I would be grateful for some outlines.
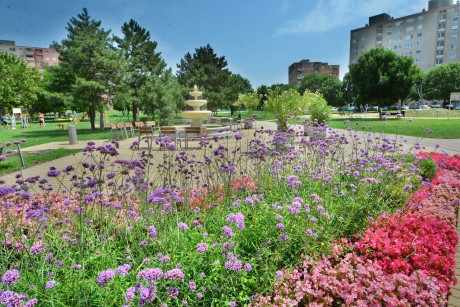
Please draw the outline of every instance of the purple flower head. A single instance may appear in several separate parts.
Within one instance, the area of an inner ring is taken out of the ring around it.
[[[112,269],[108,269],[108,270],[100,272],[98,275],[98,277],[96,279],[97,283],[101,286],[106,285],[109,281],[115,277],[115,271]]]
[[[244,215],[240,212],[239,212],[235,214],[234,213],[230,213],[226,220],[228,223],[232,223],[232,222],[236,224],[238,229],[240,230],[244,228],[245,224],[244,223]]]
[[[188,230],[189,228],[189,226],[185,223],[183,221],[179,221],[181,222],[177,222],[179,223],[177,224],[179,229],[182,230]]]
[[[174,280],[179,280],[183,282],[184,282],[185,278],[185,276],[183,272],[180,269],[176,268],[171,270],[170,270],[166,273],[165,278],[165,279]]]
[[[143,270],[138,273],[137,277],[139,280],[143,278],[143,279],[152,284],[153,283],[157,280],[163,277],[163,271],[159,268],[148,268]]]
[[[179,292],[178,288],[174,287],[172,287],[168,289],[168,293],[169,297],[173,298],[174,299],[178,298]]]
[[[8,186],[0,186],[0,197],[3,198],[3,197],[8,195],[16,191],[16,189],[12,187]]]
[[[222,229],[222,230],[226,236],[230,238],[234,236],[233,229],[231,227],[227,226],[223,226]]]
[[[130,268],[131,270],[131,265],[127,264],[124,264],[116,268],[117,273],[121,276],[125,276],[128,275]]]
[[[51,289],[55,286],[56,282],[55,280],[51,280],[47,282],[45,286],[46,291],[47,290]]]
[[[32,255],[36,255],[42,252],[43,250],[43,246],[39,244],[37,245],[35,245],[30,248],[30,252]]]
[[[283,278],[284,274],[282,271],[276,271],[276,275],[278,280],[282,278]]]
[[[203,254],[208,248],[208,244],[204,243],[198,243],[196,246],[196,248],[198,252],[198,253]]]
[[[10,286],[17,283],[19,279],[20,275],[18,270],[14,269],[13,269],[5,272],[5,273],[2,277],[2,283],[7,286]]]

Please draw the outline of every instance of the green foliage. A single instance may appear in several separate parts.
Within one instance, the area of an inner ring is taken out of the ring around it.
[[[228,86],[229,79],[231,74],[227,67],[227,62],[224,56],[218,57],[211,46],[208,43],[206,46],[195,49],[195,54],[186,53],[177,66],[178,69],[176,74],[180,85],[190,89],[196,84],[204,94],[208,103],[208,107],[211,109],[227,105],[233,102],[228,95],[228,91],[225,90]]]
[[[421,74],[421,70],[417,66],[413,65],[413,57],[398,56],[393,51],[382,48],[375,48],[365,53],[359,58],[357,63],[350,65],[350,74],[352,82],[356,89],[360,103],[370,103],[379,107],[392,105],[400,99],[404,99],[408,96],[417,77]]]
[[[352,81],[350,73],[349,72],[345,74],[345,75],[342,82],[342,86],[341,90],[342,96],[342,105],[349,104],[353,103],[358,100],[358,94],[355,86]]]
[[[332,75],[318,74],[311,74],[304,77],[298,89],[300,93],[304,93],[307,90],[311,92],[318,92],[322,95],[329,105],[336,106],[342,106],[342,83],[338,77]]]
[[[91,19],[86,8],[84,8],[82,13],[70,19],[66,29],[68,30],[67,38],[63,40],[60,44],[55,43],[57,50],[60,54],[60,63],[64,68],[57,70],[50,70],[51,73],[58,74],[64,74],[64,76],[57,76],[53,79],[71,79],[68,74],[74,75],[75,81],[72,85],[71,91],[66,94],[73,96],[74,99],[75,109],[84,109],[88,110],[92,130],[95,130],[95,117],[96,111],[103,113],[106,102],[103,95],[110,95],[113,91],[112,87],[114,83],[116,71],[119,66],[118,56],[113,47],[109,37],[110,31],[105,31],[101,26],[101,21],[96,21]],[[60,86],[51,90],[58,93],[62,92],[62,87]],[[101,119],[101,129],[103,129],[103,122]]]
[[[288,115],[296,116],[305,114],[305,109],[307,108],[308,104],[306,97],[304,97],[295,89],[290,89],[286,91],[281,92],[277,89],[273,90],[269,90],[268,96],[269,98],[266,104],[266,109],[271,112],[275,113],[277,117],[278,130],[283,131],[287,130],[287,125]]]
[[[16,107],[28,107],[30,102],[36,100],[39,89],[39,82],[40,76],[37,70],[28,66],[28,64],[17,56],[8,54],[0,51],[0,112],[11,112],[11,108]]]
[[[419,162],[419,166],[421,169],[421,175],[425,180],[430,181],[434,178],[438,170],[437,167],[436,162],[430,157],[426,158],[428,159],[421,159]]]
[[[310,117],[310,121],[320,124],[327,123],[331,115],[332,109],[327,103],[324,97],[318,92],[314,93],[307,90],[303,96],[307,102],[306,110]]]
[[[251,116],[259,104],[260,99],[258,94],[256,93],[249,93],[245,94],[240,94],[238,98],[238,100],[235,106],[243,107],[247,108],[248,116]]]
[[[423,92],[424,98],[429,99],[435,99],[442,100],[446,102],[450,101],[450,92],[460,92],[460,63],[456,62],[441,65],[433,67],[425,76],[423,80]]]

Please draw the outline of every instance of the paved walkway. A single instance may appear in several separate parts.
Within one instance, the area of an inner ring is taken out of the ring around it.
[[[386,135],[389,139],[394,138],[400,143],[404,139],[405,146],[409,149],[419,144],[424,151],[438,151],[445,152],[451,155],[460,154],[460,139],[452,139],[448,140],[442,139],[423,139],[414,137]],[[58,169],[62,169],[66,166],[80,162],[84,157],[80,152],[71,156],[65,157],[52,161],[29,167],[22,171],[24,178],[40,174],[46,174],[50,166],[54,166]],[[67,142],[60,141],[24,148],[23,151],[36,152],[38,155],[41,151],[60,148],[73,149],[78,149],[86,146],[87,141],[80,141],[76,144],[71,145]],[[133,152],[128,148],[136,138],[129,139],[120,141],[120,147],[118,150],[120,154],[119,158],[128,159],[132,157]],[[460,282],[452,289],[449,299],[449,306],[460,307]],[[271,129],[276,129],[276,122],[261,121],[256,123],[256,128]],[[456,253],[456,278],[460,281],[460,252]],[[15,183],[15,174],[10,174],[0,178],[10,185]],[[95,145],[104,145],[110,142],[107,140],[97,140]],[[356,132],[359,137],[364,137],[364,132],[360,131]],[[457,232],[460,237],[460,222],[457,225]]]

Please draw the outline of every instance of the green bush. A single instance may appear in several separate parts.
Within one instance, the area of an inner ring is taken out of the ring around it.
[[[302,97],[305,97],[307,104],[307,112],[310,116],[310,121],[320,124],[326,123],[329,119],[332,111],[332,107],[328,106],[326,101],[320,93],[316,92],[314,93],[307,90]]]

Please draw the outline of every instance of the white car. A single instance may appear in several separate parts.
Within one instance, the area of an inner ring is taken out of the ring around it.
[[[441,105],[438,103],[434,103],[436,104],[432,104],[431,107],[432,108],[441,108]]]

